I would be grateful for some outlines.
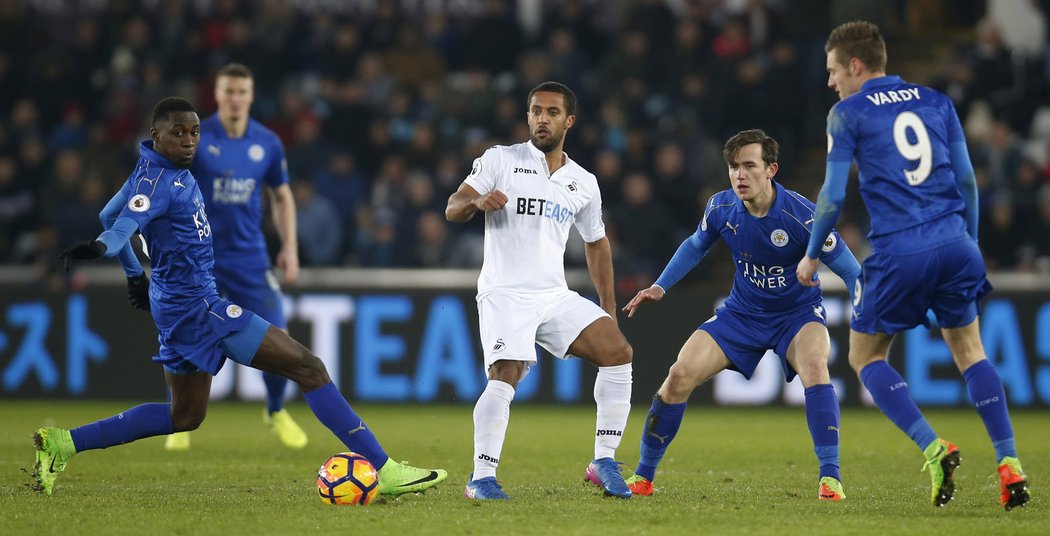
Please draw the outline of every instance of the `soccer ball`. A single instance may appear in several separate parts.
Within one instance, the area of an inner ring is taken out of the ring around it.
[[[378,476],[375,468],[365,457],[353,452],[344,452],[335,455],[330,458],[320,467],[316,481],[318,492],[322,501],[327,504],[340,505],[366,505],[372,502],[378,493]]]

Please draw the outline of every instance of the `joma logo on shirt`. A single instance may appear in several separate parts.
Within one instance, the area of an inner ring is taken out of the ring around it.
[[[521,168],[515,167],[513,173],[530,174],[538,175],[538,172],[534,170],[525,168]]]

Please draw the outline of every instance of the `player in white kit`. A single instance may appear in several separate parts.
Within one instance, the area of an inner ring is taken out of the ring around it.
[[[465,489],[465,497],[476,499],[508,499],[495,477],[509,419],[509,409],[517,385],[536,361],[536,343],[558,357],[578,356],[599,367],[594,389],[597,411],[594,460],[587,467],[585,479],[603,488],[606,495],[631,498],[614,457],[629,415],[632,378],[632,350],[617,324],[611,249],[601,217],[601,197],[596,178],[563,153],[564,135],[575,123],[576,96],[568,87],[556,82],[545,82],[529,92],[527,115],[531,140],[512,146],[493,146],[474,162],[470,174],[449,199],[445,215],[450,222],[466,222],[479,210],[485,213],[484,261],[478,284],[478,305],[482,346],[489,381],[474,409],[474,470]],[[599,306],[568,289],[564,273],[564,253],[571,224],[575,226],[586,243],[586,262],[600,301]]]

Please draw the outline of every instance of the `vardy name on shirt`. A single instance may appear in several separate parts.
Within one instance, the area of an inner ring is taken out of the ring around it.
[[[920,99],[918,88],[908,88],[901,90],[894,90],[882,91],[864,96],[875,105],[878,106],[889,103],[897,103]]]

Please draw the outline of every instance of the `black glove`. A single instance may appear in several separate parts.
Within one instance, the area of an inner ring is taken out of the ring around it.
[[[86,240],[73,243],[66,247],[58,257],[64,262],[65,271],[69,272],[69,259],[94,259],[100,257],[107,251],[107,247],[103,242],[96,240]]]
[[[136,308],[149,311],[150,310],[149,291],[149,277],[144,273],[137,276],[128,277],[128,300],[131,305]]]

